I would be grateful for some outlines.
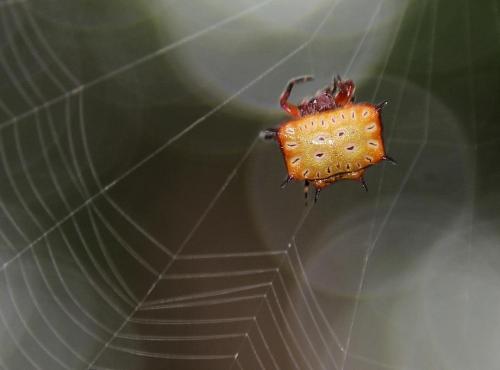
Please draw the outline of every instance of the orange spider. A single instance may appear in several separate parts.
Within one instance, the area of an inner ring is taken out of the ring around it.
[[[264,131],[264,138],[275,138],[279,144],[286,164],[288,175],[282,186],[283,187],[293,180],[305,180],[304,192],[307,199],[309,183],[316,188],[314,201],[316,202],[322,189],[339,180],[356,180],[361,182],[367,192],[368,189],[363,177],[365,169],[383,160],[388,160],[395,164],[396,162],[385,154],[382,132],[381,109],[386,105],[387,101],[374,105],[370,103],[354,103],[355,86],[353,80],[341,80],[339,76],[334,79],[333,84],[318,92],[309,100],[305,99],[297,106],[290,104],[288,100],[294,84],[312,80],[313,76],[304,76],[290,80],[280,98],[281,107],[295,118],[283,123],[276,129],[271,128]]]

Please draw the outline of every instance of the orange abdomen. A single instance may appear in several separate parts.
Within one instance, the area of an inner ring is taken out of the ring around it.
[[[343,107],[306,116],[287,122],[281,125],[278,131],[278,139],[286,164],[289,176],[296,180],[311,180],[326,179],[339,174],[357,171],[370,166],[382,160],[385,154],[382,136],[382,130],[380,113],[376,106],[368,103],[350,104]]]

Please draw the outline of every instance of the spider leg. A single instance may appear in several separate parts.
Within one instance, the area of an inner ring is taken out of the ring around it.
[[[368,187],[366,181],[365,182],[364,177],[361,177],[360,180],[361,183],[366,192],[368,192]]]
[[[305,204],[307,207],[307,203],[309,188],[309,181],[307,180],[305,180],[304,185],[304,190]]]
[[[265,140],[270,140],[276,138],[278,131],[278,129],[274,128],[267,128],[269,129],[262,130],[259,135],[260,137],[261,138]]]
[[[382,160],[386,160],[390,162],[394,165],[397,165],[397,162],[392,158],[390,156],[384,155],[382,158]]]
[[[300,111],[297,106],[292,104],[288,103],[288,99],[291,93],[293,86],[297,83],[301,83],[312,80],[314,76],[303,76],[290,80],[282,93],[280,97],[280,105],[285,111],[293,116],[298,117],[300,116]]]
[[[321,189],[320,188],[316,188],[315,190],[314,203],[318,203],[316,202],[318,201]]]
[[[293,177],[289,175],[287,177],[282,183],[280,187],[283,189],[284,188],[293,180]]]
[[[353,80],[341,80],[339,75],[337,77],[337,91],[333,98],[336,106],[338,107],[342,107],[351,102],[356,89]]]
[[[333,95],[337,91],[338,87],[338,83],[341,79],[339,75],[338,74],[335,76],[333,76],[332,82],[329,89],[326,89]]]

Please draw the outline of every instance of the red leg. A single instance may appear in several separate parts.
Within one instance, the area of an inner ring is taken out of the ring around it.
[[[298,107],[292,104],[288,103],[288,99],[290,95],[291,91],[293,87],[296,83],[300,83],[313,80],[313,76],[302,76],[289,81],[285,89],[282,93],[280,99],[280,104],[283,109],[290,114],[299,118],[300,114]]]
[[[340,77],[337,78],[336,85],[338,91],[335,96],[335,103],[337,107],[341,107],[349,103],[353,100],[354,96],[355,88],[354,82],[351,80],[340,80]]]

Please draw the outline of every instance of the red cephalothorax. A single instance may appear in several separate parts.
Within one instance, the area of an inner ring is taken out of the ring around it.
[[[367,187],[363,177],[365,169],[383,160],[388,160],[395,163],[385,152],[382,134],[382,124],[380,111],[387,101],[376,105],[369,103],[354,103],[355,84],[350,80],[342,80],[337,75],[332,85],[320,91],[311,99],[306,99],[298,106],[290,104],[288,99],[294,84],[312,80],[311,75],[290,80],[280,98],[281,107],[295,118],[280,125],[279,129],[269,129],[265,131],[265,138],[276,138],[283,154],[288,174],[283,186],[293,180],[305,180],[305,193],[307,198],[308,188],[310,183],[316,188],[315,201],[317,200],[320,190],[339,180],[359,180],[367,191]]]

